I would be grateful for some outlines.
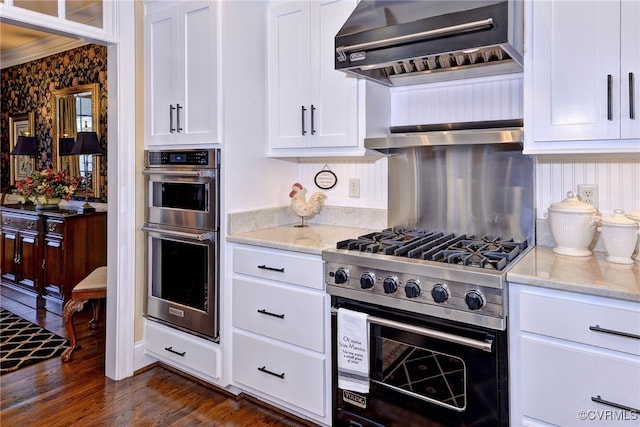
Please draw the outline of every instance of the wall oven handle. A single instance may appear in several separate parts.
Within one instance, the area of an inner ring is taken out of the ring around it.
[[[431,329],[426,328],[403,323],[374,316],[368,316],[367,319],[368,323],[389,327],[395,329],[402,330],[406,332],[413,333],[427,337],[441,340],[470,347],[491,353],[493,350],[493,338],[489,336],[483,341],[478,340]],[[337,314],[337,309],[331,308],[332,314]]]
[[[211,232],[207,233],[191,233],[172,230],[152,228],[152,227],[143,226],[142,231],[150,232],[159,233],[169,236],[180,237],[189,239],[194,240],[202,241],[207,240],[214,241],[215,233]]]
[[[615,335],[628,338],[636,339],[640,340],[640,335],[638,335],[626,332],[603,328],[598,325],[594,325],[596,326],[588,326],[591,331],[603,333],[608,334]]]
[[[640,413],[640,409],[620,404],[602,399],[600,395],[598,395],[595,397],[591,396],[591,400],[594,402],[620,409],[631,412],[636,413]]]
[[[142,172],[143,175],[162,175],[170,177],[172,176],[179,177],[205,177],[212,178],[216,176],[216,172],[212,170],[200,170],[192,171],[186,170],[182,171],[174,170],[169,171],[165,170],[144,169]]]

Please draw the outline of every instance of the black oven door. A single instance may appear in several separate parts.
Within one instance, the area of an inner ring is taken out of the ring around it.
[[[147,317],[166,322],[183,329],[214,339],[218,337],[218,234],[214,232],[205,232],[199,233],[193,230],[147,224],[143,229],[148,237],[149,274],[145,313]]]
[[[494,426],[508,425],[508,410],[506,348],[506,336],[503,332],[469,326],[449,321],[370,306],[344,300],[338,306],[367,313],[369,317],[370,393],[363,394],[337,389],[337,374],[334,368],[334,426]],[[337,316],[332,317],[332,329],[335,340]],[[334,350],[334,367],[338,365]]]
[[[201,170],[183,170],[147,169],[142,172],[147,177],[148,187],[148,211],[146,222],[175,226],[208,230],[217,230],[219,222],[218,214],[217,171],[213,169]]]

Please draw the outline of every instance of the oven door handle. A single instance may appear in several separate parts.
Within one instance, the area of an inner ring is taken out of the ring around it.
[[[170,176],[179,177],[202,177],[213,178],[216,176],[216,172],[213,170],[187,170],[183,171],[179,170],[162,170],[144,169],[142,172],[143,175],[153,176],[154,175],[161,175],[165,177],[172,177]]]
[[[192,233],[170,230],[153,228],[151,227],[143,226],[142,231],[153,233],[160,234],[167,236],[179,237],[194,240],[202,241],[206,240],[215,241],[215,232],[199,233]]]
[[[493,338],[489,336],[483,341],[471,338],[461,336],[440,331],[412,325],[369,315],[367,318],[368,323],[384,326],[427,337],[441,340],[470,347],[491,353],[493,350]],[[337,309],[331,308],[332,314],[337,314]]]

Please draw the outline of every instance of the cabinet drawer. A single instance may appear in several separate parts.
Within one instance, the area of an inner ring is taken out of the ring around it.
[[[553,295],[544,294],[540,289],[540,293],[528,291],[520,293],[520,321],[522,330],[554,337],[583,343],[633,354],[640,355],[640,304],[624,301],[593,297],[583,296],[572,294],[571,298],[565,297],[561,292]],[[634,335],[635,337],[626,337],[613,334],[607,331],[616,331]],[[606,331],[595,331],[589,328],[596,327],[604,329]]]
[[[2,226],[11,227],[23,230],[29,230],[38,231],[39,219],[37,216],[33,216],[13,215],[3,212],[2,217]]]
[[[53,234],[57,236],[61,236],[63,235],[64,227],[64,221],[62,220],[57,220],[49,218],[46,220],[45,231],[48,234]]]
[[[327,295],[316,292],[289,286],[283,286],[235,278],[233,282],[233,325],[237,327],[311,349],[320,352],[324,352],[325,320],[327,312],[325,308]]]
[[[325,387],[326,358],[309,354],[302,351],[297,351],[268,340],[248,335],[241,332],[235,332],[233,338],[233,376],[234,380],[261,392],[321,416],[325,415],[326,399],[329,394]]]
[[[323,275],[323,261],[318,257],[311,257],[284,251],[271,250],[267,251],[258,249],[235,247],[233,251],[233,272],[299,285],[320,290],[324,290]]]
[[[579,425],[625,425],[631,420],[636,420],[629,425],[637,425],[640,414],[622,410],[605,404],[591,401],[598,396],[606,401],[638,409],[640,398],[640,362],[637,357],[621,353],[615,353],[577,344],[565,344],[543,338],[524,337],[522,341],[522,406],[524,415],[560,426]],[[607,415],[618,416],[627,421],[627,423],[606,418]],[[587,414],[587,419],[580,418],[580,414]]]
[[[204,374],[212,378],[219,378],[220,374],[220,353],[219,349],[215,348],[216,344],[197,337],[150,321],[145,321],[145,352],[149,353],[170,365],[176,366],[179,368],[187,368]]]

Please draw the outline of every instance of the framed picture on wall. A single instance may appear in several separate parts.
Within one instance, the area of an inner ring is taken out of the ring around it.
[[[13,151],[16,145],[18,136],[31,136],[35,135],[35,129],[34,112],[30,112],[24,114],[9,116],[9,129],[10,143],[9,152]],[[35,169],[35,160],[32,156],[16,155],[12,155],[10,162],[10,184],[14,186],[16,182],[25,178]]]

